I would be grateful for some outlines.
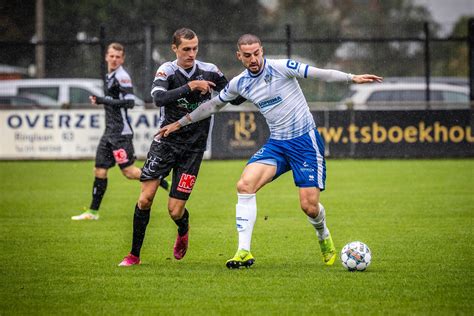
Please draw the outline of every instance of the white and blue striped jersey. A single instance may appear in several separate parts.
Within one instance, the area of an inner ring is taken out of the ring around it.
[[[220,92],[219,97],[222,102],[229,102],[235,99],[240,95],[253,103],[260,111],[264,115],[270,130],[270,138],[278,140],[282,140],[293,139],[306,133],[315,128],[316,124],[310,111],[302,91],[296,78],[306,78],[308,73],[309,66],[293,60],[285,59],[264,59],[264,65],[258,74],[254,74],[247,70],[232,79],[226,87]]]

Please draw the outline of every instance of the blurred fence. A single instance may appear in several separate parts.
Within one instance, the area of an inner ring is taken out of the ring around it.
[[[474,45],[473,24],[472,19],[469,23],[469,36],[437,38],[432,35],[428,24],[420,25],[420,36],[399,36],[387,38],[336,37],[330,38],[314,38],[287,24],[279,38],[262,38],[266,57],[292,58],[322,68],[333,68],[353,73],[374,73],[387,77],[416,77],[421,82],[426,84],[425,100],[430,101],[429,87],[434,78],[457,77],[459,83],[472,87],[474,57],[471,50]],[[125,67],[130,73],[135,84],[136,94],[146,101],[150,101],[149,92],[154,73],[160,64],[176,58],[170,48],[170,39],[157,38],[156,26],[145,24],[142,35],[138,38],[111,38],[107,36],[107,27],[101,26],[99,37],[85,38],[78,37],[67,41],[46,41],[34,43],[0,41],[1,47],[12,55],[22,57],[13,59],[17,63],[10,66],[29,66],[34,73],[35,48],[42,46],[45,52],[45,78],[103,78],[106,69],[104,59],[106,45],[113,41],[122,42],[126,48],[126,58]],[[198,59],[216,64],[229,79],[242,71],[242,65],[235,59],[236,38],[200,38],[200,50]],[[301,84],[308,101],[339,101],[347,92],[347,86],[339,84],[330,84],[302,81]]]
[[[428,23],[421,27],[421,36],[378,38],[340,37],[330,38],[316,38],[288,25],[280,32],[281,36],[276,38],[262,38],[266,58],[290,58],[322,68],[331,68],[353,73],[373,73],[386,77],[386,81],[410,84],[422,84],[425,90],[423,96],[430,110],[420,111],[426,107],[411,102],[394,111],[393,104],[381,106],[380,111],[357,111],[356,106],[346,111],[333,111],[349,91],[347,84],[329,83],[301,79],[300,84],[307,98],[321,134],[326,141],[326,155],[333,157],[474,157],[472,130],[473,126],[474,20],[469,20],[469,36],[438,38],[431,35]],[[170,48],[170,39],[159,38],[154,25],[145,25],[141,38],[112,38],[107,36],[107,27],[101,27],[98,38],[77,38],[66,41],[48,41],[33,43],[0,41],[1,48],[11,56],[5,62],[14,67],[35,65],[35,48],[42,46],[45,51],[45,79],[51,81],[55,78],[104,78],[106,66],[104,59],[106,46],[113,41],[121,42],[126,48],[125,67],[131,75],[137,95],[146,101],[150,101],[150,87],[156,70],[163,62],[176,59]],[[90,159],[94,157],[98,140],[103,130],[103,111],[95,109],[77,109],[77,104],[87,101],[87,95],[78,96],[70,100],[67,110],[20,110],[13,107],[0,112],[0,130],[3,139],[0,147],[0,159]],[[216,115],[210,145],[211,158],[226,159],[247,158],[261,146],[269,135],[262,115],[249,106],[237,107],[228,106],[227,112]],[[215,63],[230,80],[244,69],[235,56],[237,38],[200,38],[199,60]],[[130,114],[135,134],[135,146],[138,156],[144,158],[154,133],[158,129],[159,111],[140,108]],[[454,103],[437,108],[429,87],[442,83],[462,88],[472,101],[470,106],[467,101],[460,107],[453,107]],[[0,80],[0,99],[8,87]],[[97,81],[80,80],[92,86],[97,85]],[[407,112],[403,107],[416,109]]]

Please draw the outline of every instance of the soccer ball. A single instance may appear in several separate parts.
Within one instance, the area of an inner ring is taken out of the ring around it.
[[[363,271],[370,265],[371,261],[371,252],[367,245],[362,242],[358,241],[354,241],[349,243],[345,245],[341,251],[341,260],[342,264],[347,270],[352,271]]]

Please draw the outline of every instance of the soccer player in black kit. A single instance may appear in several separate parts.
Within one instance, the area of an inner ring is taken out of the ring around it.
[[[168,202],[168,208],[170,216],[176,223],[178,231],[173,253],[176,259],[181,260],[186,253],[188,247],[189,213],[185,206],[195,184],[205,148],[210,125],[210,118],[182,129],[166,138],[161,139],[155,138],[152,143],[140,179],[142,183],[141,193],[135,208],[133,223],[133,238],[131,251],[118,266],[129,266],[140,264],[140,252],[145,235],[146,228],[149,221],[151,208],[156,191],[161,181],[173,170],[171,187]],[[173,122],[191,112],[202,103],[211,98],[211,90],[221,91],[226,85],[228,81],[214,64],[206,63],[196,60],[198,49],[198,37],[191,29],[181,28],[174,33],[172,40],[172,50],[176,53],[177,60],[162,64],[157,71],[152,87],[151,93],[155,103],[161,110],[161,127]]]
[[[85,210],[82,214],[72,217],[72,220],[98,220],[99,216],[98,211],[107,187],[107,175],[108,169],[118,164],[125,178],[138,180],[142,172],[138,167],[134,166],[135,156],[133,144],[133,131],[127,113],[127,109],[133,108],[135,104],[132,83],[129,75],[122,66],[125,58],[125,54],[124,47],[118,43],[111,43],[108,47],[105,58],[108,68],[108,73],[106,76],[106,86],[104,87],[105,97],[90,96],[91,104],[103,104],[105,111],[105,123],[106,127],[97,149],[94,173],[95,177],[93,185],[92,200],[89,209]],[[166,189],[167,185],[167,181],[162,181],[162,186]]]

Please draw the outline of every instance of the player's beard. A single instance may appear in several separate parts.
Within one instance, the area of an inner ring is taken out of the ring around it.
[[[254,73],[258,73],[260,71],[261,67],[259,63],[257,61],[256,63],[250,64],[249,67],[250,72]]]

